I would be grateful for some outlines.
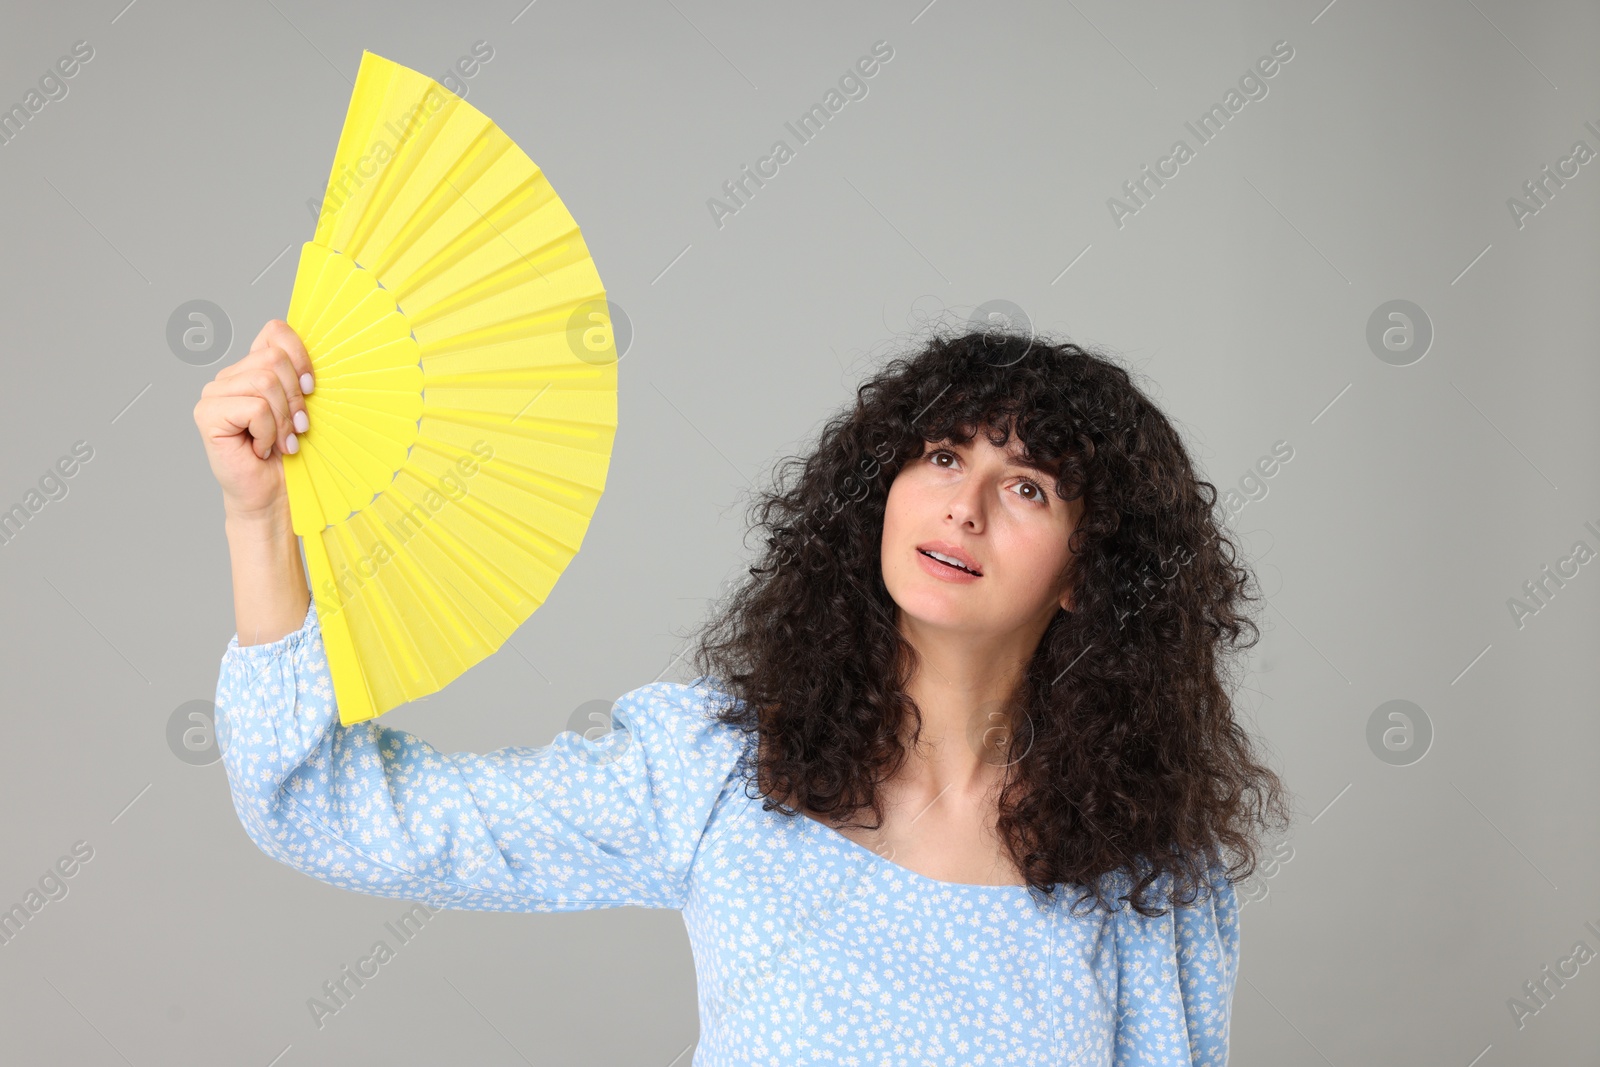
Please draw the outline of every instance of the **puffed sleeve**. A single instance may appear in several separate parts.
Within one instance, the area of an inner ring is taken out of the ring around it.
[[[595,739],[567,730],[541,747],[511,746],[485,754],[441,752],[413,734],[372,721],[340,725],[314,601],[300,629],[273,643],[241,647],[235,634],[223,656],[215,701],[217,733],[234,806],[248,836],[266,855],[331,885],[367,894],[420,901],[436,907],[486,911],[566,911],[628,906],[682,908],[694,857],[714,806],[739,758],[738,732],[709,718],[707,681],[650,684],[625,694],[612,707],[613,730]]]
[[[1237,978],[1240,945],[1239,904],[1235,889],[1214,867],[1209,876],[1212,886],[1187,907],[1170,907],[1166,915],[1149,919],[1124,903],[1114,916],[1118,961],[1118,991],[1114,1067],[1225,1067],[1228,1057],[1232,1001]],[[1146,899],[1163,899],[1173,882],[1170,872],[1154,882]],[[1133,884],[1129,878],[1122,891]]]

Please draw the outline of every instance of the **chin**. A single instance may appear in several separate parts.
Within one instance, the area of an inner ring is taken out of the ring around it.
[[[924,626],[948,629],[970,629],[975,621],[970,605],[965,607],[956,603],[939,589],[898,589],[890,588],[890,596],[905,617]]]

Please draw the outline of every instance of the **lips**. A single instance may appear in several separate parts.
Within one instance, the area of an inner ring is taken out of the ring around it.
[[[933,559],[932,553],[937,553],[957,561],[968,571],[977,576],[981,576],[983,572],[982,568],[973,556],[959,547],[949,542],[937,541],[923,543],[917,546],[917,551]]]

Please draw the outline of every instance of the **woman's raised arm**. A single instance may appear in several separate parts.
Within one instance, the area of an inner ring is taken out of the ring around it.
[[[415,735],[370,720],[341,726],[314,604],[300,628],[275,642],[242,647],[235,636],[223,657],[216,698],[217,732],[236,810],[249,837],[264,853],[318,879],[349,890],[469,910],[562,911],[627,906],[679,908],[687,895],[690,868],[714,805],[727,787],[741,750],[734,733],[705,715],[709,691],[692,684],[656,683],[627,692],[613,707],[613,731],[594,739],[566,730],[544,747],[509,746],[486,754],[442,752]]]

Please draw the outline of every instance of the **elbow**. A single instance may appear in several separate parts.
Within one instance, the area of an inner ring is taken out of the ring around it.
[[[285,799],[279,791],[247,791],[234,788],[233,795],[235,811],[246,836],[257,849],[270,858],[293,867],[300,866],[291,858],[294,854],[289,847],[294,835],[294,828],[284,810]]]

